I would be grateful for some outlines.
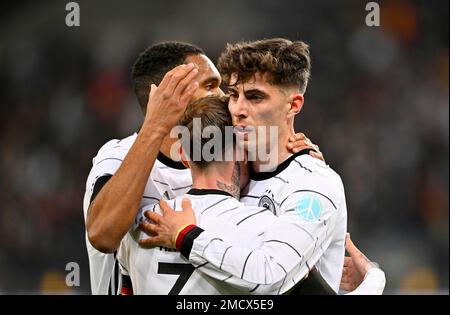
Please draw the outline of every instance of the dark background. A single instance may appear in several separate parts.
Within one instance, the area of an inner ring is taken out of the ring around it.
[[[449,75],[448,26],[449,4],[447,0],[423,1],[402,0],[378,1],[381,8],[381,27],[368,27],[365,23],[367,1],[299,1],[252,0],[208,1],[195,0],[175,1],[84,1],[78,1],[81,11],[81,27],[66,27],[66,1],[25,1],[2,5],[0,19],[0,293],[90,293],[89,276],[84,234],[82,203],[86,180],[94,157],[101,145],[111,138],[123,138],[137,130],[143,118],[130,86],[130,68],[139,52],[154,43],[165,40],[180,40],[198,44],[215,61],[227,42],[259,39],[278,36],[303,40],[310,44],[313,60],[312,79],[305,97],[306,102],[295,126],[320,146],[328,163],[341,175],[346,189],[349,230],[355,243],[386,272],[387,282],[385,293],[448,293],[449,281],[449,174]],[[67,262],[78,262],[81,272],[81,287],[67,288],[65,284]]]

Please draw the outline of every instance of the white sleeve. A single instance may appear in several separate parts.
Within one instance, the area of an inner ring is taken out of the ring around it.
[[[355,290],[345,294],[346,295],[381,295],[384,291],[386,280],[384,272],[380,269],[375,267],[368,270],[365,276],[363,281]]]
[[[121,162],[126,154],[125,149],[116,147],[119,140],[111,140],[104,145],[93,159],[93,165],[88,177],[86,184],[86,189],[83,202],[83,210],[85,222],[90,205],[91,198],[95,184],[98,178],[105,175],[113,175],[121,165]],[[89,261],[91,286],[93,294],[107,294],[114,268],[114,255],[101,253],[90,244],[86,230],[85,237]]]
[[[88,176],[86,184],[85,201],[84,200],[85,214],[86,214],[90,203],[90,199],[93,191],[94,186],[98,178],[107,175],[114,175],[121,164],[127,153],[126,149],[117,145],[117,143],[120,141],[115,139],[108,142],[104,145],[100,149],[97,154],[92,161],[93,165]]]
[[[119,263],[121,273],[127,275],[129,275],[128,271],[129,269],[129,237],[128,232],[121,241],[119,248],[117,250],[117,256],[116,256]]]
[[[111,140],[102,147],[99,151],[97,155],[93,160],[93,166],[91,172],[97,178],[106,174],[112,175],[115,174],[128,152],[128,148],[118,145],[119,140]]]
[[[210,266],[243,280],[254,286],[261,285],[251,293],[261,294],[280,293],[285,292],[291,288],[305,276],[327,248],[330,243],[333,229],[336,223],[338,210],[333,204],[324,200],[321,196],[313,197],[309,194],[294,194],[287,202],[288,209],[278,217],[274,221],[263,237],[263,242],[256,248],[251,249],[247,246],[233,244],[227,240],[227,235],[219,235],[211,230],[202,232],[194,241],[188,260],[196,266],[209,262]],[[198,270],[208,273],[209,268],[201,268]],[[243,239],[241,244],[245,244],[248,240]],[[207,274],[213,277],[213,274]]]

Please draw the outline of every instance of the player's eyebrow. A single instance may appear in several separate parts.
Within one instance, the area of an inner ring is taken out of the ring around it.
[[[217,83],[218,86],[220,83],[220,79],[216,76],[211,76],[207,78],[203,81],[203,83],[201,84],[207,85],[205,84],[213,83]]]
[[[270,95],[265,92],[259,89],[251,89],[249,90],[245,90],[244,92],[246,97],[249,98],[249,97],[257,95],[262,97],[266,98]]]

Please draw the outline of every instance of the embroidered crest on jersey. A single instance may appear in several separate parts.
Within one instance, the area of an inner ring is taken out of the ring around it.
[[[322,212],[322,206],[320,200],[315,196],[307,196],[303,197],[298,201],[295,209],[298,215],[303,219],[309,222],[313,222],[318,220],[319,219]]]
[[[259,201],[258,204],[259,207],[263,207],[270,210],[272,213],[276,214],[276,209],[275,205],[274,196],[271,190],[267,190],[262,196]]]

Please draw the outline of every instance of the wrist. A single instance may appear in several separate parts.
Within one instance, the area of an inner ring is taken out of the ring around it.
[[[141,131],[148,132],[149,132],[163,138],[163,137],[167,136],[170,132],[171,128],[170,128],[166,126],[162,125],[160,120],[149,118],[150,119],[145,119],[142,126]]]
[[[164,139],[166,135],[163,129],[155,128],[150,128],[150,124],[146,126],[145,123],[139,131],[138,136],[138,137],[144,145],[146,145],[150,146],[154,148],[156,146],[159,148],[163,142]]]
[[[185,224],[176,229],[176,230],[172,237],[172,248],[174,248],[178,250],[181,245],[182,238],[184,237],[185,233],[195,227],[195,225],[193,224]],[[178,245],[177,243],[178,241]]]
[[[181,230],[177,235],[176,237],[174,247],[187,259],[189,259],[190,254],[193,244],[195,240],[204,230],[197,226],[193,224],[190,224],[181,229]]]

